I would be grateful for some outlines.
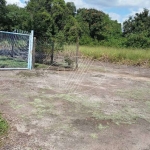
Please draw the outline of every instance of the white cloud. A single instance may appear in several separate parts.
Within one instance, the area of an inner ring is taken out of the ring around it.
[[[65,2],[74,2],[77,8],[94,8],[99,9],[109,7],[135,7],[139,8],[140,7],[145,8],[150,7],[150,0],[136,0],[136,3],[135,0],[111,0],[111,2],[106,0],[92,0],[94,1],[90,0],[65,0]],[[6,0],[7,2],[7,4],[16,4],[22,7],[25,6],[25,3],[21,2],[21,0]]]
[[[6,0],[7,4],[16,4],[21,7],[24,7],[25,5],[25,3],[24,3],[19,0]]]
[[[120,15],[116,13],[110,12],[112,13],[108,13],[110,17],[112,20],[116,20],[121,23],[122,21],[121,15]]]
[[[129,19],[129,16],[135,16],[136,13],[140,13],[143,12],[143,8],[137,8],[139,9],[134,10],[136,9],[130,9],[130,13],[125,16],[122,18],[122,22],[124,22],[124,21]],[[146,9],[150,10],[150,6],[149,8]]]
[[[94,8],[100,10],[108,10],[105,8],[113,8],[113,7],[117,9],[117,8],[122,7],[124,8],[122,9],[126,9],[130,10],[130,13],[123,16],[120,14],[119,14],[112,12],[105,12],[114,20],[119,20],[117,21],[121,23],[123,22],[129,18],[129,16],[134,16],[138,11],[138,13],[143,11],[143,8],[147,8],[150,9],[150,0],[136,0],[136,3],[135,0],[110,0],[112,1],[104,0],[72,0],[65,0],[65,2],[74,2],[77,9],[80,8]],[[24,7],[25,5],[25,3],[21,1],[26,1],[24,0],[6,0],[7,2],[7,4],[16,4],[21,7]]]
[[[137,1],[133,0],[111,0],[111,3],[110,1],[102,0],[93,0],[95,1],[87,0],[82,0],[80,1],[84,1],[89,4],[102,6],[107,7],[146,7],[150,6],[150,0],[135,0]]]
[[[90,8],[90,5],[82,0],[65,0],[65,2],[74,2],[74,3],[78,10],[79,7],[80,8]]]
[[[118,2],[118,4],[116,5],[120,6],[124,6],[137,7],[145,7],[150,6],[150,1],[148,0],[136,0],[136,2],[133,0],[117,0]]]

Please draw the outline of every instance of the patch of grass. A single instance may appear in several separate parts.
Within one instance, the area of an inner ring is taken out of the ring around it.
[[[30,71],[24,70],[26,71],[21,71],[18,73],[16,74],[23,77],[37,77],[41,76],[41,73],[37,71],[33,72],[35,71]]]
[[[52,115],[53,111],[53,105],[50,103],[48,104],[44,101],[40,99],[36,98],[36,100],[35,98],[33,102],[29,102],[31,105],[35,107],[35,110],[31,111],[34,112],[32,113],[38,116],[38,118],[42,118],[45,113],[51,113]]]
[[[105,61],[116,63],[131,65],[136,65],[140,66],[144,65],[150,67],[150,50],[136,49],[126,49],[106,47],[98,46],[100,47],[93,47],[81,46],[80,48],[80,52],[85,56],[87,56],[93,59],[95,59]]]
[[[49,68],[49,65],[42,64],[38,63],[35,63],[35,67],[34,65],[35,69],[44,69]]]
[[[146,103],[150,108],[150,101],[147,101]]]
[[[145,103],[147,106],[150,111],[150,101],[146,101]]]
[[[16,102],[15,103],[13,99],[10,104],[11,107],[15,110],[19,109],[23,107],[23,105],[18,105]]]
[[[79,106],[84,106],[86,109],[87,107],[87,112],[84,113],[89,114],[87,115],[91,114],[91,117],[93,117],[99,120],[112,120],[113,122],[114,123],[118,125],[123,123],[126,124],[130,124],[134,123],[137,118],[142,116],[138,115],[140,114],[135,114],[133,110],[132,112],[132,108],[128,107],[127,106],[109,115],[110,114],[105,114],[102,110],[104,104],[99,102],[92,102],[92,100],[85,97],[85,99],[81,97],[74,96],[67,94],[61,94],[59,95],[55,95],[55,96],[63,99],[64,100],[71,102],[75,104],[79,104]],[[81,107],[79,107],[78,113],[79,112],[80,112]],[[104,128],[102,127],[104,126],[99,126],[100,129]]]
[[[99,130],[103,130],[109,127],[110,126],[105,126],[101,124],[99,124],[98,128]]]
[[[146,88],[134,88],[134,89],[120,90],[117,91],[117,95],[121,96],[122,97],[134,100],[147,100],[150,96],[150,89]]]
[[[98,135],[96,133],[93,133],[89,135],[94,139],[98,139]]]
[[[118,125],[121,124],[130,124],[134,123],[137,118],[139,117],[138,114],[134,114],[134,112],[128,107],[127,107],[123,108],[124,109],[117,111],[119,112],[115,112],[109,115],[104,113],[101,111],[93,111],[93,117],[94,117],[100,120],[109,120],[111,119],[114,123]]]
[[[150,119],[146,117],[144,113],[141,114],[141,110],[137,105],[137,108],[130,106],[126,105],[125,104],[123,108],[122,106],[121,108],[109,113],[110,114],[106,113],[103,108],[104,108],[106,104],[101,102],[95,101],[91,101],[93,100],[85,97],[84,98],[76,95],[66,94],[57,94],[50,97],[48,97],[52,99],[55,98],[59,98],[66,101],[73,103],[73,104],[75,107],[75,109],[74,109],[76,113],[80,113],[82,110],[82,114],[83,114],[86,116],[88,116],[96,118],[97,120],[101,120],[105,121],[108,120],[112,120],[112,124],[113,123],[117,125],[124,124],[131,124],[135,123],[138,118],[140,118],[148,120]],[[105,126],[98,126],[98,127],[100,130],[103,129],[108,126],[109,128],[109,124]],[[149,104],[147,101],[147,105],[149,106]],[[83,112],[83,107],[84,108],[84,114]],[[137,98],[136,96],[135,98]],[[143,109],[145,109],[144,107]]]
[[[0,68],[27,68],[27,62],[24,61],[19,59],[13,58],[2,56],[0,56]]]
[[[8,122],[7,124],[6,120],[3,119],[0,113],[0,138],[2,136],[7,132],[8,128]]]
[[[102,104],[99,102],[92,102],[92,101],[90,98],[89,101],[87,96],[81,96],[83,95],[78,96],[75,94],[57,94],[55,95],[54,96],[54,97],[63,99],[64,100],[75,103],[79,103],[84,106],[86,107],[93,108],[99,108]]]

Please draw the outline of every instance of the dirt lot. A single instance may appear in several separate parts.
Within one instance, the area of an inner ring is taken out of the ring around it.
[[[0,71],[0,110],[3,114],[10,124],[10,130],[7,138],[3,139],[3,145],[0,149],[3,150],[150,150],[150,69],[138,67],[121,66],[113,64],[85,61],[80,61],[78,71],[62,71],[44,70],[22,71]]]

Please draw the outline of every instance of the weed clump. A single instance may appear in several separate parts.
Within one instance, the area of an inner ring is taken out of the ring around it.
[[[8,124],[6,120],[2,118],[1,114],[0,117],[0,138],[2,136],[7,132],[8,128]]]

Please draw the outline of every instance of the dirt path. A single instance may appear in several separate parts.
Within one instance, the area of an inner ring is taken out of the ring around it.
[[[80,64],[78,71],[60,71],[44,70],[22,71],[0,71],[0,110],[10,123],[10,130],[8,136],[5,140],[1,150],[82,150],[150,150],[150,69],[130,66],[122,66],[106,63],[94,62],[92,65]]]

